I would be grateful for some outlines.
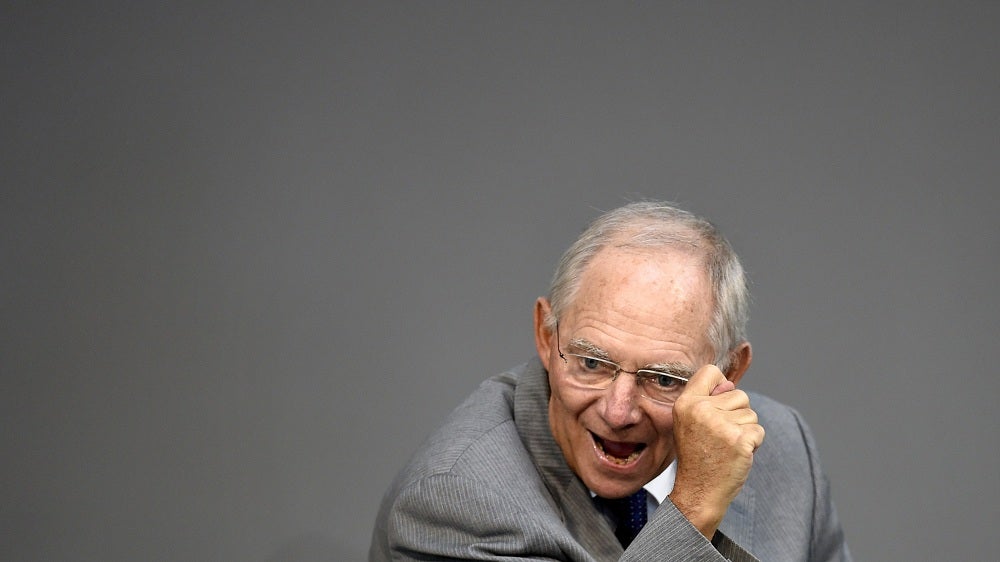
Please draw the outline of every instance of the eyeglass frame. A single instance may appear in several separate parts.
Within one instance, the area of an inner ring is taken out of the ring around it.
[[[646,395],[642,380],[650,380],[654,377],[665,376],[678,381],[686,385],[690,379],[681,375],[650,369],[638,369],[634,371],[627,370],[617,363],[608,359],[573,353],[563,353],[561,349],[561,341],[558,320],[555,325],[557,353],[567,367],[569,366],[567,355],[583,359],[590,359],[614,367],[615,371],[609,380],[608,386],[602,387],[583,386],[582,388],[593,390],[607,390],[617,379],[621,373],[626,373],[636,377],[636,384],[640,389],[640,395],[659,405],[672,406],[675,401],[668,402]]]

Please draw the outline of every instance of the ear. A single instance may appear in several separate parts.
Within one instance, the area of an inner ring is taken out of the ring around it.
[[[534,329],[536,349],[540,360],[546,371],[549,371],[549,366],[553,344],[553,332],[547,327],[546,320],[551,313],[551,309],[549,301],[544,297],[539,297],[536,301],[534,308]]]
[[[750,366],[752,359],[752,349],[749,342],[744,341],[730,354],[732,358],[730,366],[726,374],[726,378],[737,385]]]

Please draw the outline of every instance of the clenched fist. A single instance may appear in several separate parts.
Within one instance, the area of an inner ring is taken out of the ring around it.
[[[752,465],[754,453],[763,441],[765,432],[750,404],[748,395],[739,389],[714,365],[706,365],[696,372],[673,407],[674,436],[677,465],[675,484],[669,498],[677,507],[707,538],[711,539],[732,501],[745,483]]]

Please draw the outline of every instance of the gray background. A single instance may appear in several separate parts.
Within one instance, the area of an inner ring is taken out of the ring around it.
[[[996,356],[997,316],[1000,4],[993,2],[646,4],[482,3],[158,5],[9,2],[2,7],[0,394],[3,457],[0,477],[0,557],[4,560],[362,560],[379,495],[420,442],[481,379],[531,356],[530,311],[561,252],[597,212],[640,197],[673,199],[717,221],[746,260],[755,295],[751,333],[756,356],[745,385],[797,406],[815,429],[842,519],[857,559],[988,559],[1000,514]]]

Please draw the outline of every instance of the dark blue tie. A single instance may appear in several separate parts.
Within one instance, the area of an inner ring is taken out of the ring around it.
[[[632,541],[647,522],[647,493],[643,488],[635,493],[623,498],[612,500],[606,500],[617,522],[615,533],[622,546],[626,548]]]

